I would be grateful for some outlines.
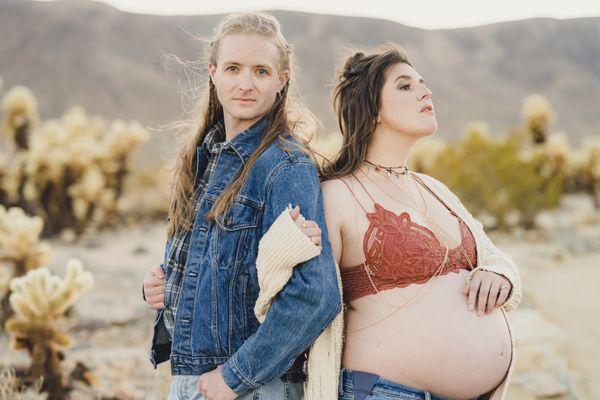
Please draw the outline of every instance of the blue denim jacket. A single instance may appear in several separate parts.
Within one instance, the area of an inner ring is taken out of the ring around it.
[[[277,140],[263,152],[254,165],[246,182],[225,216],[218,221],[209,222],[205,218],[217,197],[233,180],[259,144],[266,127],[267,117],[258,123],[234,138],[219,155],[215,171],[208,182],[195,218],[176,317],[172,344],[165,340],[164,325],[160,323],[162,309],[156,316],[151,358],[155,365],[170,358],[172,375],[200,375],[223,363],[222,375],[226,383],[238,394],[246,393],[284,374],[292,365],[298,356],[306,350],[342,309],[333,257],[325,225],[322,193],[315,165],[308,156],[297,150],[284,151]],[[317,222],[323,231],[322,250],[320,255],[296,267],[289,282],[274,300],[264,322],[260,325],[252,312],[259,290],[255,263],[259,240],[289,203],[299,205],[304,216]],[[199,166],[205,156],[199,151]],[[299,143],[288,134],[289,141]],[[167,281],[169,272],[167,265],[165,275]]]

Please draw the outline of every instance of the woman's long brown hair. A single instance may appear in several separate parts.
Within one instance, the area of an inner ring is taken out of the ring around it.
[[[343,140],[341,149],[331,161],[324,164],[320,169],[321,180],[325,180],[342,177],[350,174],[358,169],[365,159],[370,138],[376,127],[381,105],[381,92],[386,79],[385,75],[389,68],[398,63],[405,63],[412,66],[403,48],[395,44],[388,43],[379,47],[373,52],[366,55],[360,51],[347,59],[338,77],[339,81],[334,90],[334,104]]]
[[[293,87],[292,74],[293,61],[290,46],[282,35],[279,22],[271,15],[263,13],[241,13],[228,16],[218,25],[208,50],[208,62],[213,65],[217,65],[217,58],[220,44],[225,35],[237,33],[256,33],[272,38],[280,53],[279,71],[289,70],[290,78],[285,86],[276,97],[276,101],[268,114],[268,122],[266,130],[258,147],[251,155],[240,173],[228,187],[219,196],[206,218],[216,220],[226,212],[246,181],[253,165],[262,153],[278,138],[283,148],[293,147],[292,143],[284,138],[284,132],[292,134],[299,140],[302,146],[300,150],[310,154],[308,150],[308,142],[315,133],[318,122],[306,107],[298,101],[292,99],[290,93]],[[200,123],[194,134],[189,135],[177,159],[172,181],[172,188],[169,207],[169,224],[167,236],[171,238],[177,229],[188,229],[192,226],[195,215],[193,199],[196,149],[203,141],[210,128],[223,119],[223,109],[218,100],[215,85],[208,79],[200,107]]]

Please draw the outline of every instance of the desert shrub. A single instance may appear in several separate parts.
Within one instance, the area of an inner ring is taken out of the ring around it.
[[[442,144],[438,141],[424,141],[416,147],[416,151],[411,153],[411,167],[436,177],[448,185],[465,204],[468,209],[476,214],[487,213],[494,218],[496,228],[509,229],[508,217],[512,212],[516,213],[519,225],[529,228],[535,225],[535,216],[539,211],[557,206],[562,192],[562,177],[551,174],[546,174],[543,170],[545,165],[541,156],[533,156],[528,159],[522,157],[520,150],[523,144],[523,138],[518,134],[513,134],[500,138],[494,138],[484,123],[471,123],[461,139],[453,143]]]

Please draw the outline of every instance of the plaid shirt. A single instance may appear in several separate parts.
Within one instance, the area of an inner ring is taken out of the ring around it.
[[[188,254],[192,228],[187,230],[178,228],[173,235],[169,252],[168,257],[165,261],[165,266],[172,266],[168,279],[165,283],[164,293],[164,297],[170,306],[164,308],[164,322],[171,339],[173,335],[174,324],[183,278],[184,270]],[[194,211],[194,215],[197,214],[200,201],[211,176],[214,172],[219,153],[221,152],[226,143],[224,127],[223,123],[219,122],[207,133],[202,144],[202,149],[207,155],[209,160],[206,169],[201,176],[202,171],[196,171],[198,175],[194,197],[195,202]]]

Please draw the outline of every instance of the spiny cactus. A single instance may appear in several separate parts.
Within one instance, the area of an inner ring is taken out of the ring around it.
[[[38,120],[38,106],[37,101],[32,92],[27,88],[23,86],[16,86],[7,92],[2,101],[2,107],[6,113],[2,129],[3,133],[21,150],[27,149],[31,132]]]
[[[3,284],[4,279],[23,276],[26,272],[49,262],[53,253],[48,244],[39,240],[43,227],[43,222],[41,218],[36,216],[31,217],[26,215],[21,209],[14,207],[7,210],[0,205],[0,271],[0,289],[1,307],[0,324],[13,313],[8,302],[10,291],[6,291],[6,283]]]
[[[550,104],[545,97],[538,95],[531,95],[524,99],[522,110],[522,113],[526,123],[526,127],[531,136],[533,143],[538,144],[544,143],[547,137],[549,124],[554,120],[554,112]]]
[[[116,222],[118,215],[118,201],[123,191],[124,178],[129,171],[129,156],[136,146],[149,137],[148,132],[137,122],[114,121],[108,127],[101,118],[88,116],[82,108],[76,107],[69,110],[59,119],[45,121],[34,131],[27,150],[20,151],[13,158],[12,166],[3,184],[8,196],[16,203],[30,208],[45,219],[45,234],[54,234],[66,229],[73,229],[78,235],[89,227],[106,226]]]
[[[570,162],[573,173],[573,186],[575,191],[583,191],[591,194],[595,205],[596,209],[600,209],[600,135],[585,137],[581,143],[581,147],[571,153]]]
[[[9,319],[5,325],[8,332],[11,336],[11,348],[16,349],[23,349],[27,350],[32,360],[29,372],[31,379],[45,378],[41,389],[48,392],[50,400],[65,398],[68,385],[61,369],[61,361],[65,358],[61,350],[70,345],[71,340],[67,333],[60,328],[58,323],[67,309],[77,301],[79,297],[93,286],[93,278],[92,274],[83,270],[83,266],[79,260],[73,259],[68,261],[66,275],[64,279],[51,275],[45,266],[28,272],[25,276],[12,279],[10,283],[11,294],[10,303],[15,312],[15,316]]]
[[[5,188],[5,184],[8,162],[8,161],[5,155],[1,154],[0,155],[0,204],[5,204],[8,200],[8,196],[7,192]]]
[[[4,298],[8,291],[9,286],[9,282],[13,277],[12,271],[13,267],[10,263],[0,262],[0,298]],[[3,309],[3,316],[5,312]],[[2,319],[0,318],[0,324]]]

